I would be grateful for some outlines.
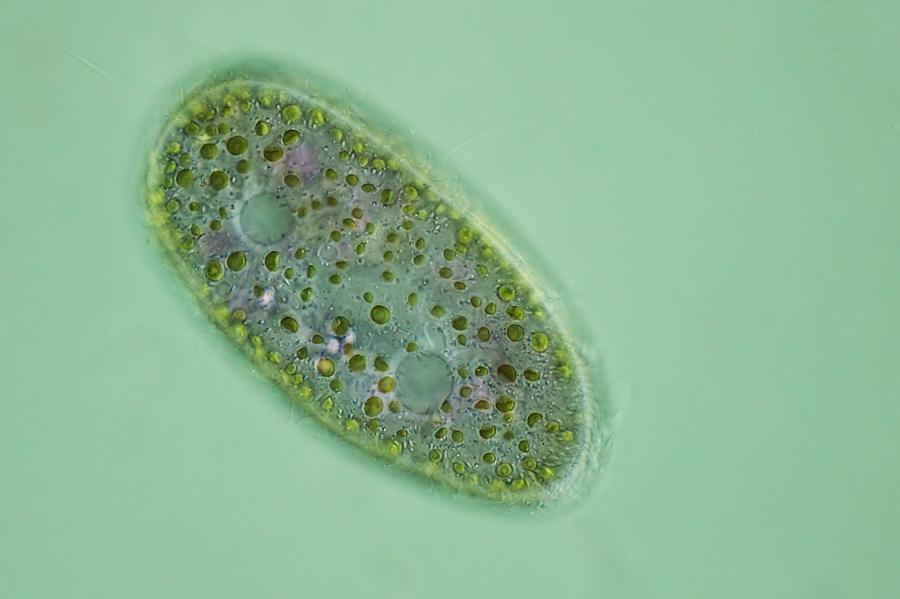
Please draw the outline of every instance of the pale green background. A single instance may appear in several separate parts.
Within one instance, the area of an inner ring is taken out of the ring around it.
[[[3,0],[0,6],[0,277],[0,597],[568,597],[717,597],[886,598],[900,595],[900,241],[900,6],[895,0],[555,2],[148,2]],[[540,518],[515,518],[442,498],[337,448],[298,419],[232,360],[156,263],[139,220],[134,184],[149,139],[143,130],[171,80],[209,61],[240,57],[250,50],[304,62],[379,104],[442,152],[486,194],[566,285],[569,302],[585,314],[586,336],[610,369],[621,419],[613,462],[602,487],[575,510]]]

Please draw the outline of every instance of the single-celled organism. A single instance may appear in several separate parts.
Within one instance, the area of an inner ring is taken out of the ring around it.
[[[237,68],[210,78],[187,94],[162,131],[150,158],[146,200],[150,224],[178,272],[209,317],[291,400],[341,438],[401,468],[462,491],[506,503],[538,504],[573,492],[598,459],[605,429],[585,363],[580,359],[555,307],[547,303],[542,286],[485,220],[472,211],[463,191],[445,182],[422,156],[354,109],[331,98],[305,78],[259,68]]]

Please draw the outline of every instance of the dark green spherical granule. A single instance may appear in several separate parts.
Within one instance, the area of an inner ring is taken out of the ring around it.
[[[204,310],[265,376],[274,381],[291,399],[338,436],[406,470],[466,492],[502,502],[535,504],[572,493],[596,461],[606,436],[597,401],[592,397],[587,369],[553,306],[545,302],[545,287],[470,211],[465,193],[443,182],[403,141],[373,125],[296,77],[258,73],[253,76],[222,76],[193,89],[167,125],[151,158],[147,197],[148,217],[162,244]]]

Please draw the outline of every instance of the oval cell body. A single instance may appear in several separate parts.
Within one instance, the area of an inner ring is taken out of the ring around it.
[[[286,396],[339,437],[400,468],[461,491],[505,503],[536,504],[572,494],[598,462],[606,431],[588,370],[556,307],[546,301],[545,288],[485,218],[473,211],[464,190],[440,176],[424,156],[351,105],[335,99],[306,77],[258,68],[227,70],[194,87],[165,123],[150,157],[146,196],[148,219],[164,251],[210,319]]]

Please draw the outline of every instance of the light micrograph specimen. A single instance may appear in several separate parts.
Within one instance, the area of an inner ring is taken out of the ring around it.
[[[554,309],[543,299],[542,284],[470,208],[463,192],[445,184],[413,150],[299,76],[237,69],[195,86],[172,116],[151,156],[146,200],[150,222],[167,255],[214,323],[294,402],[338,436],[399,467],[455,489],[505,503],[539,504],[572,493],[597,460],[603,428],[587,371]]]

